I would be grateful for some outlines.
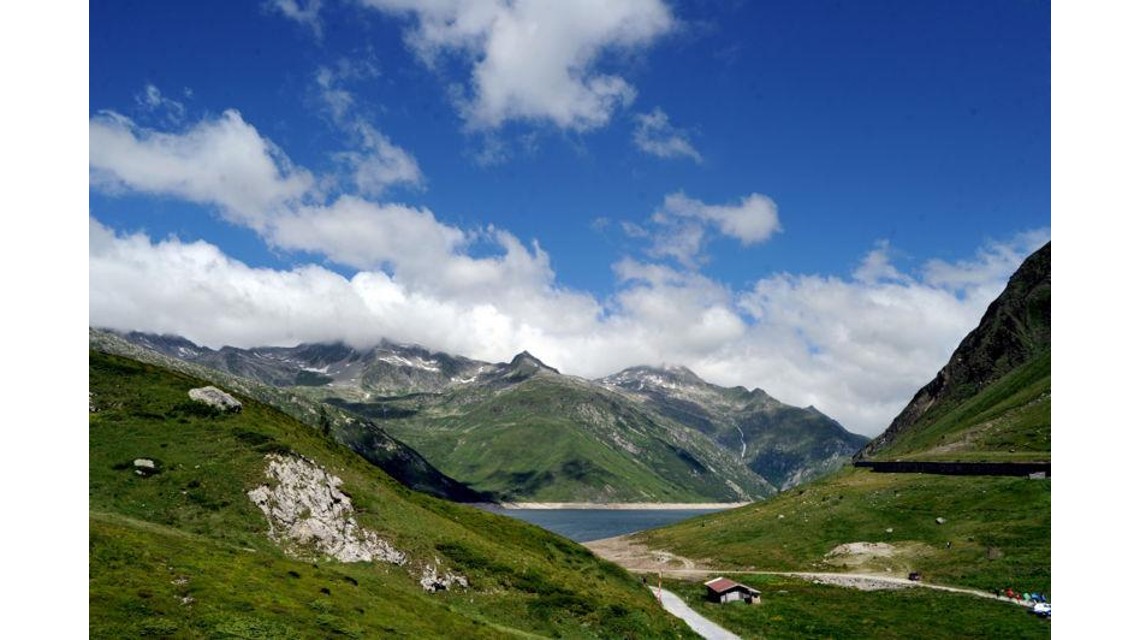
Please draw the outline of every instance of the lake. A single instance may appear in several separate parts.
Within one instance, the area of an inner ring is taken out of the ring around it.
[[[719,511],[724,509],[505,509],[497,507],[487,507],[493,512],[529,522],[578,542],[587,542],[667,525],[689,518]]]

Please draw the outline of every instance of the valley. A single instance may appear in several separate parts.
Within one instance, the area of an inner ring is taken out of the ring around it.
[[[125,341],[138,348],[278,389],[283,393],[344,412],[407,445],[439,471],[484,497],[508,502],[653,503],[745,502],[765,497],[836,469],[868,441],[814,409],[787,406],[761,391],[712,386],[684,368],[636,367],[596,381],[562,374],[525,351],[508,363],[487,363],[417,347],[384,343],[366,352],[339,345],[301,345],[295,348],[207,349],[179,337],[97,332],[103,342]]]
[[[1027,260],[945,366],[878,439],[862,440],[816,410],[785,406],[759,390],[717,388],[682,367],[636,367],[596,381],[563,375],[527,352],[498,365],[388,343],[367,354],[339,345],[303,345],[294,349],[208,350],[178,338],[90,330],[92,626],[96,636],[228,633],[296,637],[404,632],[479,638],[521,633],[544,637],[589,628],[582,637],[690,637],[690,629],[661,611],[634,573],[661,575],[680,600],[733,633],[780,637],[822,634],[886,637],[1048,637],[1050,626],[994,592],[1050,593],[1051,478],[985,475],[985,464],[1048,464],[1050,457],[1049,245]],[[733,507],[600,540],[568,509],[598,505],[619,511],[652,505]],[[760,587],[765,599],[762,607],[725,607],[706,604],[699,581],[716,573]],[[537,527],[456,502],[526,506],[572,522],[566,534],[585,540],[592,552]],[[236,414],[201,407],[185,394],[208,381],[240,395],[242,410]],[[874,465],[976,465],[983,475],[893,473],[864,467]],[[404,615],[409,610],[438,612],[430,620]],[[218,589],[230,583],[244,585],[248,594]],[[258,589],[287,575],[285,588]],[[383,591],[388,605],[361,597]],[[841,633],[836,620],[856,619]]]

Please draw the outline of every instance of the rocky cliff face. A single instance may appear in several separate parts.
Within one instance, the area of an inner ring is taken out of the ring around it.
[[[887,451],[897,442],[921,428],[924,419],[969,400],[1007,375],[1038,357],[1049,354],[1051,346],[1051,243],[1048,243],[1027,258],[1010,279],[1006,288],[988,308],[977,327],[968,334],[933,380],[919,390],[912,400],[892,422],[884,433],[870,442],[856,455],[856,459],[868,458]]]

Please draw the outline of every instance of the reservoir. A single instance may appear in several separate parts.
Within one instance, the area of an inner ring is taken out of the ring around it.
[[[489,511],[529,522],[578,542],[587,542],[667,525],[689,518],[719,511],[724,509],[507,509],[499,507],[487,507]]]

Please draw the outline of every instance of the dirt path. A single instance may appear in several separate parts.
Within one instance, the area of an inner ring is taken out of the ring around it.
[[[624,536],[583,543],[596,555],[613,562],[634,573],[659,573],[665,576],[683,578],[695,578],[729,573],[734,574],[791,576],[815,582],[865,590],[897,589],[918,587],[958,593],[1030,606],[1023,602],[995,595],[981,590],[910,581],[905,578],[890,575],[816,572],[794,572],[747,570],[711,567],[705,562],[692,560],[667,551],[651,549]]]

